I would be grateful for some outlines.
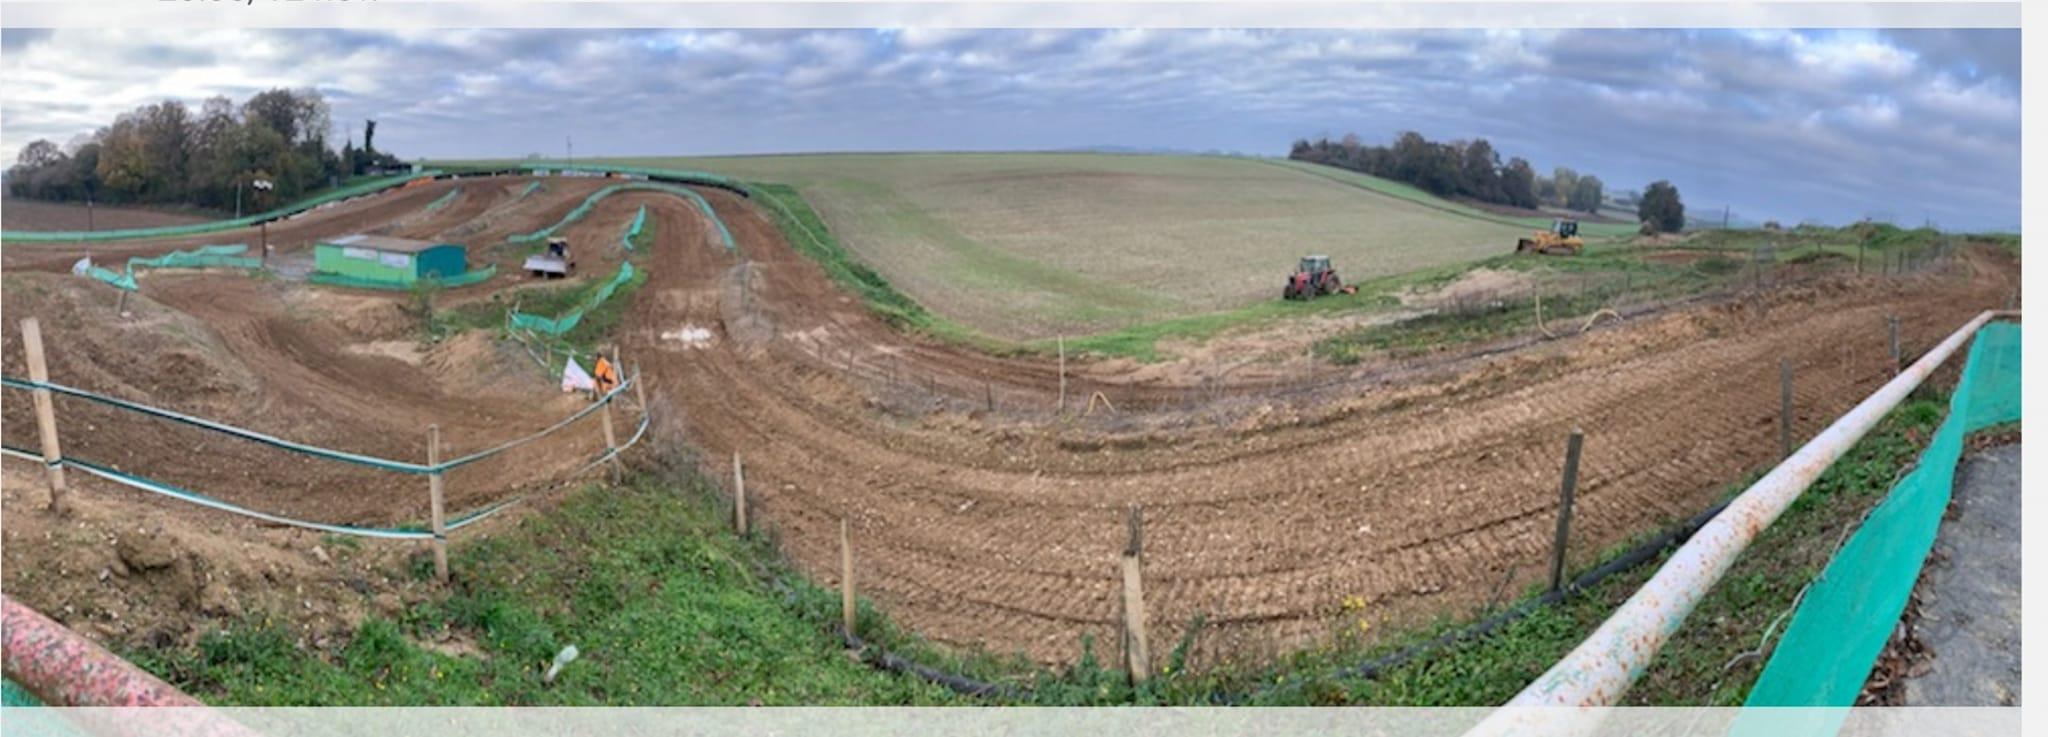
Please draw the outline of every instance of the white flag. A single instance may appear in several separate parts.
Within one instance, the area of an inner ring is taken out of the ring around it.
[[[88,274],[93,266],[90,257],[88,256],[76,261],[71,270],[74,275],[84,276]]]
[[[563,372],[562,383],[562,391],[567,392],[582,390],[587,391],[595,389],[596,385],[594,379],[572,358],[567,361]]]

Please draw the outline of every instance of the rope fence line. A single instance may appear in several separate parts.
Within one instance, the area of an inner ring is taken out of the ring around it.
[[[390,471],[424,475],[444,472],[473,463],[542,438],[605,406],[616,396],[637,381],[637,376],[630,377],[585,408],[538,432],[477,452],[439,463],[423,464],[377,457],[305,444],[214,421],[51,382],[40,382],[14,377],[0,376],[0,386],[31,391],[46,390],[213,431],[302,454]]]
[[[298,519],[255,510],[149,478],[127,473],[83,459],[66,457],[59,460],[60,464],[118,484],[198,505],[271,523],[337,534],[383,539],[428,540],[434,538],[430,530],[407,526],[382,528],[341,525]],[[529,495],[522,495],[490,504],[454,518],[445,524],[445,530],[453,531],[480,521],[526,500]],[[636,432],[622,446],[602,452],[590,462],[566,475],[577,476],[611,459],[638,443],[651,425],[649,418],[644,412]],[[0,456],[45,463],[41,456],[27,449],[0,444]]]
[[[434,547],[437,574],[444,582],[448,576],[445,560],[448,533],[479,522],[527,499],[531,494],[520,494],[444,521],[441,504],[445,473],[544,438],[595,412],[603,411],[605,451],[563,478],[576,476],[607,462],[613,462],[645,436],[651,424],[651,409],[641,401],[639,424],[624,444],[614,441],[609,409],[623,390],[639,389],[637,371],[583,408],[537,432],[444,462],[438,459],[438,426],[430,427],[429,463],[423,464],[376,457],[297,442],[227,424],[48,381],[37,319],[29,318],[21,322],[31,379],[0,376],[0,386],[32,392],[35,396],[38,431],[43,443],[41,453],[0,443],[0,456],[40,462],[50,474],[51,508],[61,515],[67,512],[62,471],[68,467],[107,481],[204,507],[270,523],[335,534],[382,539],[429,541]],[[55,393],[83,399],[130,412],[171,421],[300,454],[382,470],[429,476],[432,513],[430,530],[414,526],[376,527],[339,524],[300,519],[253,509],[209,495],[62,453],[59,445],[54,406],[50,399]]]

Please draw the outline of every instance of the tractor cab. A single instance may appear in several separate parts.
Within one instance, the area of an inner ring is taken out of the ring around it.
[[[1563,218],[1555,218],[1553,224],[1552,233],[1561,238],[1569,238],[1577,235],[1579,225],[1575,219]]]
[[[522,267],[536,278],[565,278],[573,273],[575,263],[571,258],[568,239],[560,237],[550,237],[542,253],[528,257]]]
[[[1342,284],[1327,255],[1311,255],[1301,258],[1296,272],[1289,277],[1283,291],[1283,297],[1290,300],[1308,300],[1323,295],[1354,292],[1355,289]]]

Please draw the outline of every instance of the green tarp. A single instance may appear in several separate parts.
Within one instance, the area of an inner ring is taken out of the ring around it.
[[[1745,704],[1751,706],[1852,707],[1876,659],[1894,630],[1939,529],[1967,432],[2020,419],[2021,329],[2016,323],[1994,322],[1983,327],[1975,337],[1947,415],[1914,470],[1894,486],[1806,592]]]
[[[625,262],[614,277],[598,289],[582,304],[561,316],[552,318],[517,312],[508,313],[508,321],[511,328],[558,336],[565,334],[576,327],[588,310],[593,309],[611,297],[613,293],[630,281],[635,274],[631,262]]]

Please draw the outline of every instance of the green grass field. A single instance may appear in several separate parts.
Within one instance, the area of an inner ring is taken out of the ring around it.
[[[1017,341],[1102,332],[1277,300],[1285,276],[1304,253],[1328,253],[1348,281],[1361,281],[1505,253],[1529,226],[1492,215],[1473,217],[1438,199],[1434,205],[1360,188],[1350,183],[1256,160],[1213,157],[1022,153],[1018,154],[855,154],[700,158],[630,158],[610,163],[706,170],[750,181],[792,185],[816,209],[842,244],[891,284],[939,315],[991,336]]]
[[[1548,216],[1519,217],[1494,213],[1437,197],[1409,184],[1333,167],[1291,160],[1272,160],[1267,163],[1344,183],[1441,211],[1451,215],[1528,230],[1544,230],[1551,226],[1552,218]],[[1588,239],[1624,238],[1636,235],[1639,226],[1629,223],[1595,223],[1581,222],[1580,235]]]

